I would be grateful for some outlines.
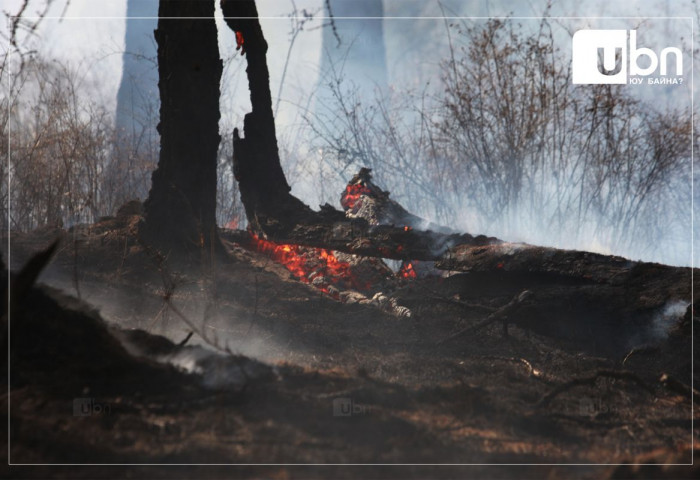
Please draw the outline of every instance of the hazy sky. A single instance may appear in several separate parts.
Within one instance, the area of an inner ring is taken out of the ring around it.
[[[399,91],[406,87],[420,89],[430,79],[439,80],[441,61],[447,58],[450,38],[442,15],[483,17],[511,15],[522,17],[516,21],[527,28],[537,28],[539,16],[546,11],[544,0],[506,1],[460,0],[384,0],[384,17],[402,17],[385,20],[383,24],[389,84]],[[114,111],[121,72],[125,28],[126,0],[71,0],[66,9],[64,0],[56,0],[54,5],[32,40],[35,48],[45,58],[71,61],[83,73],[86,82],[94,87],[93,93]],[[294,136],[296,126],[303,124],[302,115],[306,107],[313,108],[310,100],[318,87],[323,17],[323,0],[257,0],[264,33],[269,44],[268,57],[273,102],[277,96],[286,59],[289,54],[289,65],[276,121],[279,135]],[[698,9],[692,0],[658,0],[615,2],[607,0],[565,0],[555,2],[548,15],[554,17],[551,21],[557,30],[559,47],[566,56],[572,50],[569,33],[581,28],[638,28],[641,46],[650,46],[657,50],[668,46],[691,47],[691,24],[698,21]],[[219,37],[221,58],[230,59],[222,85],[222,125],[227,129],[242,125],[242,115],[250,110],[245,75],[245,59],[236,54],[233,34],[219,17]],[[684,64],[684,87],[626,86],[641,97],[654,100],[655,105],[668,105],[683,109],[690,101],[691,57],[687,55]],[[299,14],[304,10],[315,15],[296,38],[294,45],[290,51],[292,22],[289,17],[295,5]],[[303,179],[294,185],[294,193],[313,205],[317,205],[313,185],[304,186]],[[17,12],[22,0],[2,0],[2,12]],[[41,0],[31,0],[28,16],[34,13]],[[0,26],[0,33],[8,33],[4,21]],[[486,18],[467,20],[474,23],[485,22]],[[657,17],[691,17],[683,19],[661,19]],[[638,17],[613,20],[608,17]],[[158,0],[141,0],[154,3],[154,12]],[[341,191],[330,185],[329,192]]]
[[[71,59],[99,87],[106,103],[113,108],[120,79],[125,26],[126,0],[71,0],[66,9],[64,0],[55,0],[54,5],[38,31],[38,51],[47,58]],[[426,75],[419,67],[432,73],[443,55],[437,46],[445,47],[447,40],[442,19],[420,20],[432,34],[426,38],[416,38],[405,34],[417,20],[402,18],[384,22],[391,84],[403,81],[423,82]],[[303,105],[317,83],[321,41],[321,26],[324,22],[323,0],[295,0],[299,12],[305,9],[318,17],[306,24],[305,31],[298,35],[291,53],[278,118],[280,125],[298,121],[297,105]],[[384,0],[385,16],[428,17],[446,15],[485,16],[494,15],[537,16],[544,12],[546,2],[540,0],[518,1],[450,0]],[[554,2],[550,16],[691,16],[696,18],[696,8],[691,1],[630,1],[624,2],[567,0]],[[289,48],[291,25],[289,16],[293,9],[292,0],[257,0],[258,7],[264,32],[269,44],[268,61],[270,67],[272,95],[276,96]],[[224,80],[225,88],[236,100],[223,105],[225,115],[236,115],[236,111],[246,109],[246,95],[235,95],[242,87],[244,61],[238,56],[231,65],[229,78]],[[225,58],[234,54],[232,34],[220,19],[219,30],[221,55]],[[429,58],[415,58],[413,42],[434,43],[437,47]],[[22,0],[4,0],[2,11],[16,13]],[[594,18],[569,22],[582,26],[597,22]],[[33,0],[27,13],[32,14],[42,2]],[[157,0],[141,0],[152,3],[157,4]],[[3,22],[0,31],[7,31]]]

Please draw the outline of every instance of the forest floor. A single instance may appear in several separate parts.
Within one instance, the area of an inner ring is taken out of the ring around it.
[[[57,237],[63,238],[56,256],[39,281],[64,292],[43,287],[12,308],[10,388],[0,407],[9,414],[11,464],[157,464],[161,466],[15,466],[2,477],[118,478],[228,477],[273,478],[487,477],[492,478],[640,478],[647,477],[690,478],[700,470],[689,467],[699,434],[690,393],[692,354],[691,270],[647,264],[638,271],[663,281],[642,335],[610,327],[614,314],[602,324],[593,318],[601,309],[594,284],[554,277],[491,272],[477,272],[390,281],[381,288],[413,314],[397,316],[373,303],[344,303],[294,278],[282,265],[232,242],[241,232],[222,235],[227,254],[210,267],[183,270],[152,254],[135,239],[136,217],[119,217],[67,231],[49,228],[12,236],[9,259],[13,272]],[[508,330],[500,321],[450,339],[457,332],[481,321],[525,290],[534,293],[527,322],[518,322],[518,310],[510,315]],[[86,328],[70,330],[72,311],[99,324],[103,318],[118,345]],[[564,298],[569,309],[537,308],[538,298]],[[90,399],[89,415],[75,415],[74,405]],[[220,464],[212,467],[172,467],[168,464]],[[615,288],[636,299],[634,289],[623,284]],[[479,464],[475,466],[421,466],[416,464]],[[319,467],[278,464],[337,464]]]

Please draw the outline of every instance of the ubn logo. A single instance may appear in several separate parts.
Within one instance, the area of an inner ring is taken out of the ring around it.
[[[661,76],[667,76],[669,57],[672,53],[675,58],[675,76],[681,76],[683,71],[682,51],[675,47],[669,47],[662,49],[658,55],[649,48],[637,48],[637,30],[579,30],[573,35],[572,44],[572,76],[574,84],[627,84],[629,76],[647,76],[656,72],[658,67]],[[647,57],[642,62],[645,66],[640,66],[641,57]],[[638,81],[632,83],[642,83]]]
[[[333,401],[333,416],[338,417],[350,416],[355,415],[364,415],[369,413],[369,408],[363,405],[358,404],[353,402],[351,398],[335,398]]]
[[[111,415],[111,406],[108,404],[97,403],[94,398],[75,398],[73,401],[73,415],[79,417],[104,414]]]

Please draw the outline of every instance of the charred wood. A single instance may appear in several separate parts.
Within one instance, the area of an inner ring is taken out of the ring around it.
[[[396,201],[390,198],[390,193],[383,190],[372,181],[371,169],[363,167],[348,183],[340,198],[340,202],[348,218],[362,218],[366,220],[372,225],[389,225],[402,226],[420,230],[429,230],[445,234],[455,233],[455,231],[446,227],[438,225],[411,213]]]
[[[218,127],[219,117],[219,85],[223,66],[219,55],[213,3],[194,0],[160,1],[158,27],[154,34],[158,45],[158,63],[160,102],[160,122],[157,128],[161,138],[158,167],[152,175],[152,187],[144,205],[145,221],[139,229],[143,239],[165,250],[184,251],[198,250],[217,243],[215,212],[216,208],[217,154],[220,138]]]
[[[267,45],[258,20],[256,7],[252,0],[222,0],[221,4],[228,26],[236,32],[239,45],[243,50],[248,62],[247,73],[252,109],[244,118],[243,138],[238,129],[234,129],[233,142],[234,152],[233,167],[248,220],[253,231],[274,242],[320,247],[360,255],[399,259],[436,260],[451,247],[461,244],[472,245],[488,245],[499,240],[483,236],[415,230],[411,225],[422,225],[421,219],[411,214],[384,195],[383,212],[399,224],[375,225],[362,218],[347,218],[345,214],[328,205],[322,206],[320,211],[316,212],[292,195],[280,164],[269,85],[269,73],[266,62]]]

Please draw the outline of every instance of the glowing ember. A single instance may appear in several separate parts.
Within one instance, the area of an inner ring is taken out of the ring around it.
[[[355,184],[351,185],[348,185],[341,199],[341,204],[343,208],[347,210],[353,208],[362,195],[367,195],[371,193],[369,188],[362,184]]]
[[[325,292],[337,295],[337,291],[333,293],[328,287],[332,285],[342,289],[352,288],[359,290],[368,290],[370,287],[369,283],[359,279],[353,274],[349,263],[340,261],[329,251],[325,249],[286,244],[278,244],[252,235],[253,245],[256,251],[266,254],[275,261],[282,264],[296,277],[302,282],[311,284]]]
[[[245,55],[244,38],[242,32],[238,31],[235,32],[236,40],[236,50],[241,50],[241,55]]]
[[[413,266],[411,262],[404,262],[401,268],[398,273],[400,277],[409,279],[416,278],[417,274],[413,267]]]

